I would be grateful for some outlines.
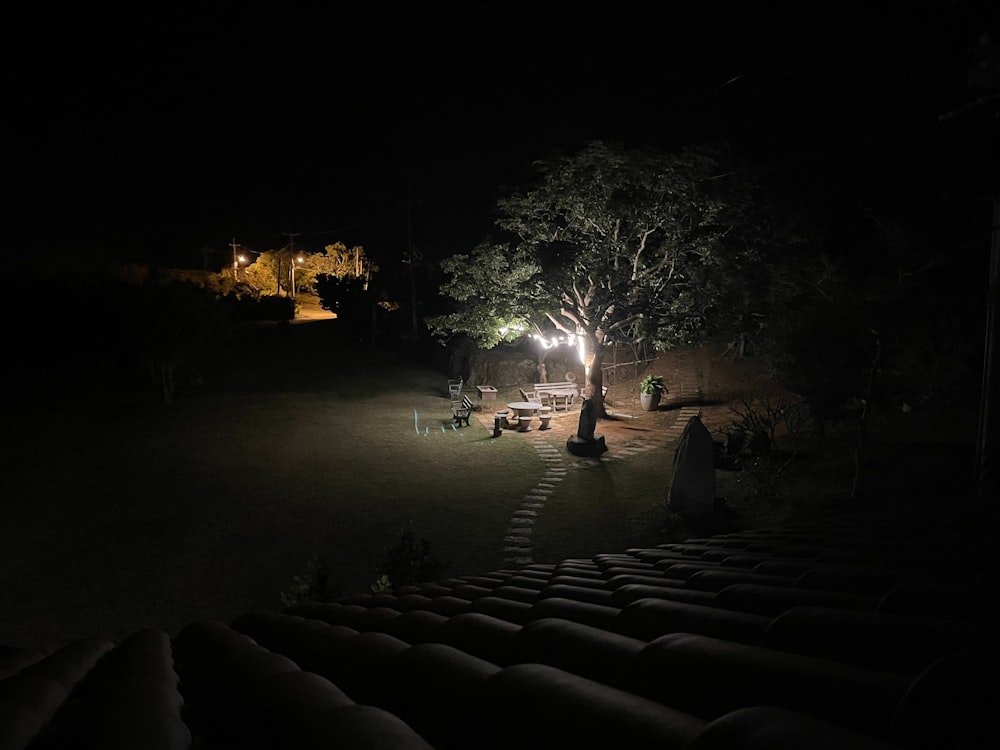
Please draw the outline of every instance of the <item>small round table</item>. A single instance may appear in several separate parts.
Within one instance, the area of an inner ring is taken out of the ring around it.
[[[531,420],[535,412],[540,408],[540,404],[533,402],[513,402],[507,404],[508,408],[515,412],[518,418],[518,432],[530,431],[530,426]]]

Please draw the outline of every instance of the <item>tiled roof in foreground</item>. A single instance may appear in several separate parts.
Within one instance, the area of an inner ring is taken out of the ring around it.
[[[173,638],[155,628],[137,632],[119,644],[99,639],[74,641],[51,653],[0,646],[0,750],[71,748],[476,748],[640,748],[710,750],[729,748],[1000,748],[1000,554],[995,519],[943,509],[931,519],[862,515],[717,536],[457,578],[329,603],[300,604],[281,612],[247,612],[231,622],[192,621]]]

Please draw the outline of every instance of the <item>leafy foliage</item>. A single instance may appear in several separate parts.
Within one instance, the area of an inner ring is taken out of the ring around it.
[[[305,255],[302,266],[304,277],[307,281],[321,274],[330,276],[340,279],[351,277],[368,282],[379,270],[378,266],[374,265],[367,256],[363,247],[358,246],[348,249],[344,243],[338,242],[325,247],[322,253]]]
[[[739,407],[732,407],[733,417],[730,428],[726,432],[719,463],[728,468],[742,470],[756,497],[780,500],[785,491],[784,472],[801,449],[815,434],[810,414],[802,403],[784,398],[768,399],[758,400],[744,399]],[[784,435],[791,443],[783,450],[779,443],[779,434]]]
[[[293,299],[287,296],[267,295],[262,295],[256,302],[254,306],[254,313],[255,319],[262,320],[289,321],[295,317],[295,303]]]
[[[756,453],[775,452],[779,450],[778,435],[781,430],[796,442],[807,438],[812,434],[811,420],[800,403],[783,398],[773,399],[768,398],[760,400],[743,399],[740,406],[732,408],[734,416],[728,435],[727,445],[731,453],[735,445],[738,453]]]
[[[308,561],[306,569],[303,574],[294,576],[290,587],[279,595],[282,606],[287,607],[304,602],[331,602],[343,593],[339,583],[335,581],[331,564],[326,558],[320,555],[315,555]]]
[[[614,342],[652,341],[659,350],[694,341],[705,332],[739,331],[780,307],[785,297],[807,291],[791,280],[805,271],[789,267],[802,255],[798,234],[774,221],[756,185],[730,162],[724,148],[707,146],[666,153],[593,142],[573,157],[556,156],[539,164],[540,180],[531,189],[502,198],[497,205],[498,238],[486,239],[470,254],[453,256],[442,265],[451,278],[440,290],[456,304],[455,312],[426,320],[431,332],[444,339],[462,331],[486,348],[532,331],[548,336],[555,331],[584,338],[589,353],[592,393],[601,394],[601,364],[606,346]]]
[[[376,571],[378,577],[374,588],[378,590],[386,590],[416,583],[431,581],[442,577],[448,565],[430,552],[431,544],[426,538],[417,538],[412,529],[405,529],[393,545],[386,547],[383,559]]]
[[[209,290],[186,282],[150,280],[141,285],[122,284],[117,286],[116,310],[123,342],[147,368],[153,381],[161,390],[165,404],[171,402],[176,387],[175,374],[182,363],[192,364],[195,359],[216,347],[229,331],[229,312],[219,297]]]
[[[806,398],[819,431],[855,417],[850,408],[861,400],[869,410],[888,413],[919,406],[935,396],[967,398],[978,390],[981,361],[981,312],[984,308],[986,283],[970,283],[970,260],[954,236],[956,226],[936,227],[914,214],[915,208],[874,207],[844,203],[821,229],[829,264],[809,293],[790,300],[786,313],[769,321],[757,344],[771,358],[786,385]]]
[[[656,393],[661,395],[667,392],[667,388],[664,377],[661,375],[646,374],[641,380],[639,384],[640,393],[647,394],[652,394]]]
[[[244,269],[244,275],[247,281],[259,295],[276,296],[288,287],[284,277],[288,272],[288,267],[285,263],[285,257],[290,255],[289,251],[271,250],[259,254],[254,262]]]
[[[530,254],[507,245],[483,242],[470,254],[457,254],[442,261],[442,269],[450,278],[440,287],[440,293],[449,297],[458,308],[455,312],[428,319],[427,323],[432,332],[441,338],[449,338],[459,332],[467,334],[472,340],[485,348],[492,348],[502,341],[514,341],[532,326],[530,316],[546,301],[536,290],[536,280],[542,270]]]
[[[318,276],[322,275],[337,279],[360,279],[365,285],[378,270],[366,255],[363,247],[358,246],[348,249],[342,242],[325,246],[323,253],[296,252],[290,247],[267,251],[259,254],[254,262],[245,268],[243,273],[248,282],[258,294],[273,295],[292,292],[292,268],[294,264],[294,292],[315,292],[314,283]]]
[[[366,257],[363,247],[357,246],[349,251],[342,242],[325,247],[324,254],[305,255],[299,271],[311,290],[317,295],[323,308],[336,314],[339,328],[357,340],[374,339],[379,321],[389,313],[397,311],[400,305],[387,294],[383,285],[376,282],[376,274],[380,269]]]

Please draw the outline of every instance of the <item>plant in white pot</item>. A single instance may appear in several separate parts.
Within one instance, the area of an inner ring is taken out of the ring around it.
[[[654,411],[658,408],[661,398],[667,392],[667,388],[663,375],[647,375],[642,378],[639,385],[640,393],[640,404],[645,411]]]

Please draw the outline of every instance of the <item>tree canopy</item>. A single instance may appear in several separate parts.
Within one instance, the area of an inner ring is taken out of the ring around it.
[[[531,333],[545,338],[563,336],[579,345],[587,367],[591,394],[603,416],[601,366],[606,348],[614,343],[647,341],[660,350],[690,342],[707,333],[743,332],[790,297],[804,294],[818,276],[814,262],[804,263],[803,242],[793,228],[776,221],[761,190],[730,161],[724,147],[703,146],[667,153],[594,141],[572,156],[558,155],[538,163],[538,184],[497,201],[496,235],[483,241],[471,253],[452,256],[441,263],[449,278],[440,291],[456,303],[455,311],[426,320],[433,334],[445,338],[461,331],[486,348]]]
[[[356,246],[350,249],[342,242],[326,245],[322,253],[295,251],[290,246],[260,253],[255,261],[244,270],[245,277],[258,293],[267,294],[293,293],[291,284],[294,277],[296,290],[313,292],[316,279],[320,276],[327,276],[337,279],[362,279],[365,284],[378,269],[366,255],[363,246]],[[293,278],[291,271],[293,265],[295,269]]]

